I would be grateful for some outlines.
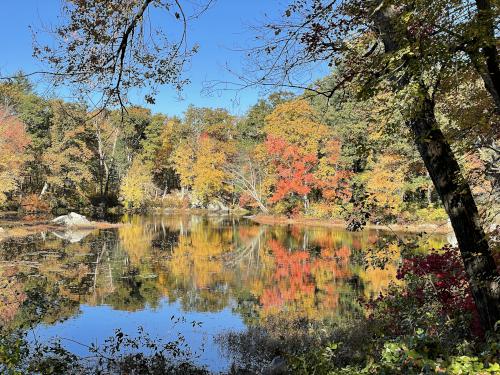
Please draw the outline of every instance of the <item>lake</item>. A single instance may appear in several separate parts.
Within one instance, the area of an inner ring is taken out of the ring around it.
[[[134,337],[140,327],[153,338],[174,340],[181,335],[191,350],[196,353],[195,362],[215,371],[228,370],[232,357],[220,347],[216,338],[230,331],[242,331],[266,318],[283,314],[292,319],[323,320],[347,319],[363,312],[359,299],[378,295],[392,281],[396,281],[396,271],[400,256],[398,245],[405,243],[415,251],[441,246],[447,240],[442,236],[417,236],[367,230],[355,233],[336,228],[258,225],[245,218],[224,215],[166,215],[124,216],[121,220],[126,224],[116,229],[43,233],[20,239],[10,239],[0,243],[0,296],[3,301],[0,307],[0,316],[5,326],[31,326],[30,336],[33,341],[45,342],[59,336],[63,345],[79,355],[86,356],[91,343],[101,344],[118,329]],[[382,264],[384,268],[367,265],[366,259]]]

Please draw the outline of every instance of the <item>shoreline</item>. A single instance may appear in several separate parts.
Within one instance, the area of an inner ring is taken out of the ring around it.
[[[345,222],[338,220],[334,220],[311,218],[289,218],[281,216],[263,215],[253,215],[251,216],[244,216],[245,218],[262,225],[301,225],[313,227],[324,227],[345,229]],[[361,231],[366,230],[377,230],[390,231],[402,233],[416,233],[423,232],[437,234],[448,234],[453,233],[451,225],[446,222],[444,223],[433,223],[411,224],[373,224],[369,223],[365,225]]]
[[[95,230],[119,228],[127,224],[122,223],[115,223],[96,221],[91,221],[89,224],[68,226],[53,223],[50,219],[40,220],[28,221],[17,218],[13,214],[12,219],[7,219],[10,213],[0,213],[0,241],[10,238],[18,238],[33,235],[40,233],[54,231],[72,231]],[[249,220],[260,225],[298,225],[310,227],[336,228],[345,230],[345,222],[340,220],[333,220],[301,217],[297,218],[288,218],[284,216],[262,215],[263,214],[251,215],[245,215],[249,212],[233,211],[212,211],[204,209],[163,209],[155,208],[149,212],[170,215],[203,215],[218,216],[235,215]],[[453,233],[451,226],[446,222],[442,223],[400,224],[390,224],[384,225],[367,223],[361,231],[370,230],[379,230],[388,232],[405,233],[417,233],[424,232],[428,234],[437,234],[444,235]]]
[[[105,229],[118,228],[126,224],[120,223],[98,222],[92,221],[88,224],[67,226],[63,225],[55,224],[48,220],[32,221],[34,222],[19,220],[0,220],[0,241],[11,238],[20,238],[45,232],[77,231],[88,231]]]

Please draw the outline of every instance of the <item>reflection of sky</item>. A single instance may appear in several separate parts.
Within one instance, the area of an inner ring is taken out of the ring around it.
[[[137,327],[143,327],[145,332],[152,338],[161,338],[163,343],[177,339],[179,332],[183,335],[191,350],[200,356],[194,363],[205,365],[212,371],[218,372],[228,370],[230,363],[230,359],[223,356],[218,345],[213,340],[215,336],[228,330],[237,331],[242,331],[245,327],[241,317],[231,311],[231,306],[217,312],[183,312],[180,303],[169,303],[164,299],[156,309],[147,308],[140,311],[131,312],[115,310],[108,306],[92,306],[84,305],[80,306],[80,314],[63,322],[52,325],[41,325],[34,330],[39,341],[45,342],[54,337],[69,338],[87,345],[93,343],[102,344],[106,338],[113,336],[115,328],[120,328],[126,335],[137,336]],[[82,356],[89,355],[87,349],[73,342],[62,341],[64,347],[76,354]],[[186,322],[174,324],[171,318],[173,314],[177,318],[184,317]],[[201,326],[192,327],[191,321],[202,322]]]

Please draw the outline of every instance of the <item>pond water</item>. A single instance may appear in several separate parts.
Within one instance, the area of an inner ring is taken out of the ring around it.
[[[139,327],[154,338],[174,341],[180,333],[196,356],[195,362],[215,371],[226,371],[232,362],[230,356],[221,349],[214,339],[227,331],[239,331],[268,317],[284,313],[287,317],[313,320],[346,319],[362,312],[358,298],[375,296],[395,278],[399,254],[397,242],[413,242],[414,236],[365,230],[357,233],[332,228],[258,225],[246,219],[228,216],[165,215],[125,216],[122,220],[127,224],[119,228],[96,231],[72,231],[61,233],[44,233],[26,238],[0,241],[0,275],[5,285],[0,291],[0,316],[4,325],[26,325],[30,303],[34,306],[36,316],[31,333],[33,340],[45,342],[59,336],[64,346],[83,357],[89,350],[81,344],[102,343],[118,329],[130,335],[137,335]],[[419,238],[421,248],[437,247],[445,243],[447,238],[437,236],[429,237]],[[366,267],[366,255],[385,264],[384,268]]]

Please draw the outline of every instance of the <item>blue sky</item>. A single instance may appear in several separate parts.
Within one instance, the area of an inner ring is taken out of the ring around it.
[[[208,96],[202,92],[204,82],[215,80],[235,80],[225,69],[226,63],[234,69],[241,67],[244,56],[239,52],[230,51],[236,47],[245,45],[252,37],[247,26],[257,24],[267,16],[275,16],[281,13],[285,2],[274,0],[217,0],[215,4],[198,20],[189,27],[189,41],[200,45],[200,51],[193,59],[187,72],[192,83],[186,87],[183,93],[183,98],[180,102],[175,90],[168,87],[161,88],[155,106],[150,106],[154,112],[161,112],[172,115],[179,115],[191,104],[210,107],[223,107],[235,114],[241,114],[258,99],[259,93],[257,89],[247,90],[238,94],[233,91],[226,91]],[[0,44],[2,53],[0,59],[0,75],[8,75],[20,70],[31,72],[44,67],[32,57],[32,37],[28,26],[32,25],[37,29],[47,25],[57,24],[57,18],[60,13],[60,0],[6,0],[1,3],[0,22]],[[38,92],[45,93],[43,83],[38,83]],[[136,100],[137,104],[146,105],[140,100]]]

